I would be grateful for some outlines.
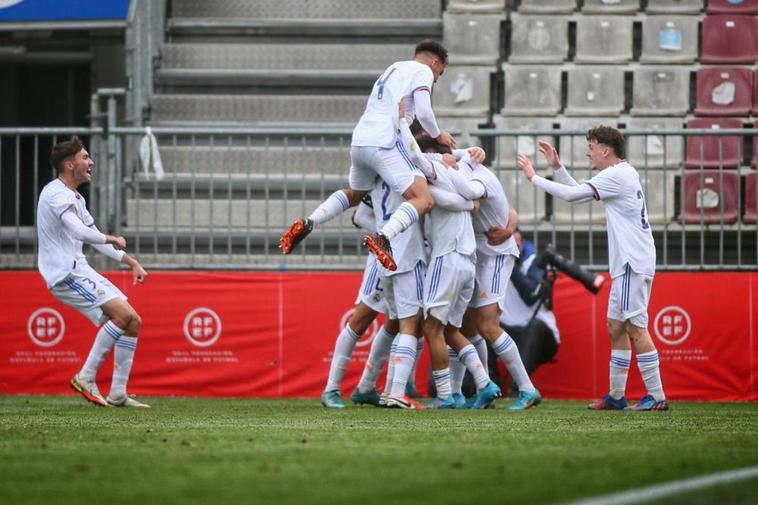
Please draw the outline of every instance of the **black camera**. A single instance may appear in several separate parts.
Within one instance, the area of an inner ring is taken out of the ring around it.
[[[552,246],[549,246],[539,254],[535,259],[535,264],[539,267],[545,270],[549,270],[549,267],[562,272],[582,284],[586,289],[596,295],[601,288],[605,280],[604,276],[587,271],[574,262],[565,258],[554,250]]]

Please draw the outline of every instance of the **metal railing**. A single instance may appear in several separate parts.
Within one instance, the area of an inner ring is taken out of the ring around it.
[[[365,263],[365,252],[360,245],[361,232],[352,226],[349,213],[317,229],[291,256],[282,256],[277,248],[279,236],[295,217],[309,214],[321,200],[348,182],[350,129],[234,128],[153,128],[165,170],[162,179],[149,166],[144,170],[137,151],[147,130],[139,127],[117,127],[109,120],[104,127],[0,129],[0,268],[33,268],[35,264],[35,207],[40,188],[54,176],[46,161],[53,142],[72,134],[83,136],[97,164],[87,200],[101,230],[126,236],[131,251],[150,268],[255,269],[358,269]],[[669,140],[691,136],[742,137],[748,149],[756,140],[757,130],[625,130],[630,146],[639,138],[644,146],[660,145],[659,151],[648,149],[636,164],[646,192],[657,247],[659,270],[755,269],[758,262],[758,228],[744,219],[748,175],[757,172],[749,166],[754,150],[740,152],[743,168],[716,167],[712,170],[684,167],[683,142],[671,152]],[[601,203],[568,205],[551,198],[529,184],[515,165],[515,152],[526,152],[534,159],[537,138],[549,138],[559,145],[562,158],[578,181],[590,177],[583,149],[585,131],[477,130],[471,133],[482,140],[489,153],[489,165],[498,174],[514,207],[521,213],[521,227],[539,249],[551,243],[563,254],[593,270],[607,269],[607,235]],[[708,188],[696,191],[695,215],[683,220],[680,210],[687,199],[682,179],[697,173],[701,187],[705,178],[715,176],[714,185],[732,183],[736,202],[719,198],[714,208]],[[548,176],[551,170],[538,166],[539,173]]]

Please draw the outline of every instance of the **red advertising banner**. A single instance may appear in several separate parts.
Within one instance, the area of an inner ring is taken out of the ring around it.
[[[129,272],[110,272],[105,275],[124,292],[144,320],[129,389],[139,395],[254,397],[317,397],[325,385],[335,338],[350,316],[361,279],[358,272],[333,273],[153,272],[143,286],[132,286]],[[649,328],[660,354],[662,378],[667,395],[673,400],[757,401],[758,353],[755,340],[758,329],[758,273],[720,273],[661,273],[656,276],[649,311]],[[86,358],[97,329],[86,319],[51,296],[37,272],[0,272],[4,287],[0,320],[0,394],[60,394],[68,392],[68,382]],[[605,329],[609,282],[596,297],[575,282],[562,276],[556,284],[554,308],[561,332],[561,345],[555,361],[539,368],[532,379],[546,398],[592,398],[605,393],[608,383],[609,340]],[[359,340],[343,385],[343,394],[349,394],[358,381],[374,335],[382,323],[382,317]],[[628,392],[629,398],[640,398],[645,392],[633,359]],[[426,392],[429,358],[426,350],[418,367],[417,382],[420,392]],[[97,377],[102,390],[107,391],[113,366],[107,361]]]

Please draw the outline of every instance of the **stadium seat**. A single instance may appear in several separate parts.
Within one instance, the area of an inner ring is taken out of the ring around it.
[[[518,8],[518,12],[526,14],[569,14],[576,10],[576,0],[522,0]]]
[[[715,116],[719,117],[736,116],[749,116],[752,105],[752,84],[753,74],[750,69],[734,67],[710,67],[697,70],[697,95],[695,115],[700,116]]]
[[[721,64],[755,63],[758,59],[758,18],[752,16],[738,15],[709,15],[704,18],[702,24],[702,44],[701,63]]]
[[[628,63],[632,58],[632,38],[633,18],[624,16],[613,17],[603,16],[580,16],[577,22],[576,53],[574,60],[578,63]]]
[[[706,11],[709,14],[750,14],[754,15],[758,14],[758,0],[708,0],[708,3]]]
[[[641,67],[634,71],[633,96],[633,106],[629,113],[639,116],[685,116],[689,109],[690,79],[690,72],[689,67]]]
[[[737,221],[739,214],[738,200],[739,202],[738,184],[739,174],[735,172],[712,170],[685,172],[681,180],[682,188],[681,192],[682,202],[680,221],[684,224],[713,224],[720,223],[731,224]]]
[[[758,69],[755,69],[753,76],[753,95],[752,116],[758,116]]]
[[[684,160],[684,138],[680,135],[669,135],[665,136],[655,134],[655,130],[669,130],[682,128],[683,120],[676,118],[630,118],[625,125],[628,130],[650,130],[648,135],[626,135],[627,141],[627,157],[632,165],[639,169],[653,168],[657,169],[664,168],[671,169],[680,167]]]
[[[652,1],[648,1],[645,13],[650,14],[668,13],[671,14],[696,14],[701,12],[704,4],[704,0],[656,0]]]
[[[539,16],[512,14],[511,19],[512,26],[511,39],[511,53],[509,59],[509,63],[525,63],[529,64],[548,63],[560,63],[567,59],[568,53],[568,19],[564,16]]]
[[[685,166],[687,168],[717,168],[722,166],[726,168],[736,168],[741,164],[743,156],[743,136],[693,136],[687,136]],[[738,119],[726,118],[700,118],[691,120],[687,124],[687,129],[725,129],[742,128],[742,121]]]
[[[447,12],[454,13],[487,14],[506,13],[506,0],[450,0],[447,4]]]
[[[635,167],[640,177],[640,183],[645,194],[646,214],[649,222],[653,224],[661,224],[669,221],[675,216],[675,183],[676,171]]]
[[[757,220],[758,209],[756,196],[757,192],[756,184],[758,184],[758,180],[755,172],[750,172],[745,179],[745,212],[743,216],[743,222],[749,224],[755,224]]]
[[[516,116],[547,116],[557,114],[561,107],[561,68],[556,66],[543,66],[539,67],[525,66],[508,66],[504,71],[505,103],[501,113],[505,115]]]
[[[642,23],[642,51],[639,62],[646,63],[676,64],[681,63],[694,63],[698,55],[698,18],[694,16],[647,16]]]
[[[587,145],[586,134],[589,129],[602,125],[617,127],[617,117],[604,117],[602,118],[569,118],[562,121],[560,125],[561,131],[578,131],[578,134],[569,136],[561,136],[559,144],[559,152],[561,160],[571,173],[575,180],[582,182],[591,178],[595,174],[590,168],[586,157]],[[570,203],[557,198],[552,198],[552,216],[554,221],[560,223],[602,223],[604,219],[604,212],[602,206],[594,202],[582,203]]]
[[[588,14],[635,14],[640,8],[640,0],[585,0],[583,3],[582,12]]]
[[[568,70],[568,99],[565,114],[569,116],[607,116],[620,114],[624,109],[624,76],[622,68],[615,67],[576,67]]]
[[[449,52],[449,62],[453,65],[465,64],[470,65],[496,65],[500,59],[500,51],[501,45],[500,30],[504,15],[473,15],[444,13],[443,18],[443,38],[445,46]]]
[[[498,137],[496,143],[496,152],[492,162],[497,168],[517,168],[517,154],[524,154],[530,158],[538,169],[548,168],[544,158],[537,150],[537,140],[544,140],[555,144],[555,137],[547,135],[536,136],[529,134],[529,131],[546,130],[552,130],[554,119],[547,117],[510,117],[496,116],[493,122],[496,130],[524,130],[524,135],[505,137]]]
[[[754,135],[752,139],[753,147],[753,155],[751,164],[754,168],[758,168],[758,135]],[[753,126],[754,129],[758,129],[758,121],[756,121]]]
[[[486,120],[490,109],[490,85],[491,67],[457,66],[450,65],[433,88],[433,100],[435,113],[446,116],[459,116],[480,117]]]

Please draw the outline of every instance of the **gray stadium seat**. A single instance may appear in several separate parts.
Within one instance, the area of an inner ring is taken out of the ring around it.
[[[630,114],[644,116],[685,116],[689,110],[690,96],[690,67],[684,67],[640,67],[634,71],[633,98],[633,104]]]
[[[500,58],[501,41],[500,36],[500,30],[504,15],[469,15],[444,13],[443,18],[443,38],[445,46],[449,52],[449,59],[451,64],[485,65],[496,65]]]
[[[506,0],[450,0],[447,4],[447,12],[454,13],[471,13],[473,14],[506,13]]]
[[[597,126],[604,125],[616,127],[616,118],[606,117],[604,118],[583,118],[567,119],[561,122],[561,130],[577,130],[583,133],[569,137],[563,135],[560,140],[559,149],[560,158],[576,181],[580,183],[591,178],[595,173],[590,169],[586,156],[587,144],[586,133],[589,129]],[[583,203],[570,203],[557,198],[552,198],[553,210],[553,220],[558,223],[566,223],[573,222],[578,225],[589,223],[602,223],[604,219],[603,206],[593,202]]]
[[[568,56],[568,19],[563,16],[539,16],[512,14],[511,53],[508,62],[533,64],[542,63],[562,63]]]
[[[647,2],[646,13],[651,14],[665,13],[680,14],[695,14],[699,13],[703,10],[704,0],[654,0]]]
[[[684,140],[682,135],[663,136],[654,134],[655,130],[678,129],[683,128],[683,120],[676,118],[630,118],[626,123],[626,128],[630,130],[650,130],[651,134],[645,136],[641,135],[627,135],[627,157],[632,165],[639,169],[659,169],[663,168],[675,169],[680,167],[684,159]]]
[[[517,137],[498,137],[496,143],[496,152],[492,162],[497,168],[517,168],[517,154],[523,154],[531,158],[533,162],[538,169],[548,168],[544,158],[537,150],[537,140],[544,140],[555,144],[555,138],[549,135],[542,135],[537,138],[527,132],[541,130],[552,130],[555,119],[547,117],[513,117],[495,116],[494,121],[494,128],[500,130],[525,130],[524,134]]]
[[[522,0],[518,8],[518,12],[526,14],[569,14],[576,10],[576,0]]]
[[[335,0],[216,0],[212,1],[202,0],[172,0],[172,16],[180,18],[260,18],[277,20],[294,18],[307,19],[380,19],[437,18],[441,17],[441,3],[437,0],[415,0],[411,2],[404,0],[352,0],[348,2]]]
[[[640,8],[640,0],[585,0],[582,8],[582,12],[588,14],[635,14]]]
[[[449,66],[433,88],[433,99],[435,113],[447,116],[471,116],[487,118],[490,108],[490,78],[492,69],[488,67],[458,66]]]
[[[607,116],[620,114],[624,108],[624,80],[623,69],[616,67],[577,67],[568,70],[568,99],[565,114],[569,116]]]
[[[579,63],[626,63],[632,59],[632,35],[633,17],[581,16],[577,22],[577,33],[575,61]]]
[[[208,123],[234,125],[315,125],[319,126],[330,125],[351,126],[355,124],[365,110],[366,96],[311,95],[194,95],[159,94],[152,96],[150,124],[179,125],[187,123]]]
[[[669,222],[673,219],[675,212],[675,208],[674,204],[675,200],[675,184],[674,182],[677,171],[673,170],[648,169],[635,167],[639,173],[641,186],[645,195],[646,213],[648,221],[654,225]]]
[[[698,18],[694,16],[648,16],[642,22],[642,52],[639,60],[644,63],[660,63],[664,64],[679,63],[694,63],[698,56]]]
[[[526,66],[508,66],[505,70],[505,103],[501,114],[513,116],[547,116],[557,114],[561,107],[561,68],[556,66],[544,66],[540,67]]]

